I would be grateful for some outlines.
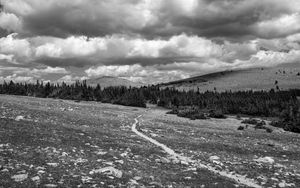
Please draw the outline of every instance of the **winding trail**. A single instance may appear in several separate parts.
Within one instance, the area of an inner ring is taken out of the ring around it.
[[[176,153],[174,150],[161,143],[150,137],[149,137],[142,133],[137,130],[136,128],[139,122],[138,119],[143,115],[139,115],[138,117],[134,119],[135,121],[132,126],[131,129],[134,133],[148,141],[157,146],[161,148],[167,153],[174,158],[176,158],[182,162],[187,163],[198,168],[201,168],[206,169],[214,173],[219,175],[233,180],[240,184],[256,188],[263,188],[252,179],[247,178],[244,176],[236,174],[233,174],[229,172],[223,171],[218,170],[213,167],[209,165],[203,164],[199,161],[190,159],[189,157],[186,157]]]

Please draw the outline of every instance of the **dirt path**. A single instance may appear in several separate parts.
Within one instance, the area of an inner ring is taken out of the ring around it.
[[[214,173],[219,175],[233,180],[240,184],[255,188],[259,188],[263,187],[259,185],[253,180],[241,175],[229,173],[230,172],[222,171],[218,170],[211,166],[203,164],[199,161],[193,160],[188,157],[186,157],[176,153],[174,150],[163,144],[159,142],[154,139],[149,137],[142,133],[137,130],[136,128],[139,122],[138,119],[143,115],[141,115],[136,118],[135,119],[135,123],[133,123],[132,128],[131,128],[134,133],[157,146],[161,148],[172,157],[177,159],[186,164],[187,163],[198,168],[201,168],[206,169]]]

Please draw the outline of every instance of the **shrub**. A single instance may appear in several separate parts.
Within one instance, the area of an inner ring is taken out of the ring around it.
[[[258,122],[258,120],[250,118],[248,119],[246,119],[241,122],[241,123],[245,124],[249,124],[256,125]]]
[[[244,130],[246,128],[244,126],[240,126],[236,129],[239,130]]]
[[[210,111],[209,115],[208,116],[212,118],[222,119],[226,119],[227,117],[220,111]]]
[[[178,109],[172,109],[172,110],[167,112],[167,114],[178,114]]]
[[[194,115],[196,119],[208,119],[208,117],[206,117],[204,113],[198,113]]]
[[[296,133],[300,133],[300,125],[299,121],[293,121],[295,122],[287,121],[273,121],[269,124],[272,126],[282,128],[286,131],[294,132]]]
[[[266,128],[266,132],[271,133],[274,131],[270,128]]]
[[[254,128],[257,129],[266,129],[266,127],[264,125],[258,124],[257,125],[256,124]]]
[[[196,120],[195,116],[191,116],[190,119],[191,120]]]

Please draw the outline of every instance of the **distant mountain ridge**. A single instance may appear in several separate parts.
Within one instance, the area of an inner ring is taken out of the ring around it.
[[[102,88],[112,86],[123,86],[130,87],[128,86],[135,87],[139,87],[143,85],[142,83],[137,82],[133,82],[129,80],[122,78],[110,76],[103,76],[96,78],[87,80],[87,84],[91,86],[96,86],[98,83]]]
[[[278,86],[279,89],[283,89],[300,88],[300,63],[294,63],[290,64],[286,64],[280,65],[273,67],[267,67],[253,68],[237,70],[229,70],[207,74],[170,82],[166,83],[160,84],[161,87],[174,87],[180,90],[188,90],[192,89],[196,90],[199,89],[199,91],[204,92],[208,90],[211,91],[217,90],[218,91],[226,91],[233,90],[231,91],[246,90],[267,90],[274,89]]]

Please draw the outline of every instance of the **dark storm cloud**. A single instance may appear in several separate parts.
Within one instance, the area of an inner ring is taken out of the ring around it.
[[[280,33],[275,32],[267,36],[264,32],[259,32],[256,24],[266,21],[277,19],[286,14],[292,14],[297,11],[292,9],[292,4],[296,1],[290,1],[283,4],[282,1],[274,0],[267,0],[263,1],[259,0],[217,0],[189,1],[186,3],[194,3],[194,6],[188,7],[184,10],[179,11],[178,5],[175,1],[165,1],[165,5],[161,9],[166,12],[164,15],[164,19],[166,23],[170,23],[172,26],[169,34],[172,35],[172,31],[185,31],[202,36],[209,37],[238,37],[248,35],[252,35],[255,37],[262,37],[271,38],[280,36]]]
[[[287,33],[273,32],[263,33],[257,24],[267,21],[274,20],[284,15],[289,15],[299,11],[294,7],[300,4],[295,0],[287,1],[283,3],[281,0],[190,0],[183,1],[175,0],[158,0],[152,2],[148,0],[139,1],[109,0],[98,1],[92,0],[79,0],[75,1],[59,0],[52,0],[42,4],[36,0],[24,0],[21,5],[18,0],[3,0],[5,10],[15,14],[22,19],[24,32],[33,35],[46,35],[64,37],[72,35],[101,36],[116,34],[140,34],[147,38],[171,36],[184,32],[188,34],[195,34],[206,37],[237,37],[250,35],[258,37],[269,38],[285,35]],[[21,7],[29,7],[25,14]],[[272,27],[271,23],[264,27]],[[292,31],[287,34],[291,34],[297,31]],[[17,8],[14,6],[22,6]]]
[[[73,58],[52,58],[48,57],[50,58],[43,58],[37,59],[33,62],[35,63],[45,65],[52,67],[75,67],[82,68],[86,66],[93,66],[98,64],[100,62],[97,62],[94,60],[83,58],[77,58],[79,57]]]
[[[139,1],[133,0],[124,1],[114,0],[109,1],[107,0],[98,1],[92,0],[85,1],[81,0],[74,1],[64,0],[49,0],[51,1],[41,3],[35,0],[26,0],[21,3],[17,0],[9,1],[4,0],[5,10],[13,13],[22,18],[24,32],[27,32],[28,35],[43,35],[63,37],[71,35],[100,36],[109,35],[115,33],[130,33],[134,30],[137,30],[144,26],[143,14],[138,6]],[[25,14],[20,8],[15,6],[29,6],[28,10]]]
[[[191,62],[189,61],[198,62],[204,62],[205,60],[204,58],[190,57],[160,57],[156,58],[146,57],[134,57],[130,58],[108,58],[104,59],[84,58],[48,58],[36,59],[33,63],[41,64],[52,67],[73,67],[82,68],[88,66],[102,65],[106,66],[111,65],[116,66],[129,65],[133,65],[138,64],[142,66],[159,65],[164,65],[171,64],[175,62]]]
[[[188,62],[192,61],[199,62],[203,61],[204,58],[192,57],[160,57],[156,58],[146,57],[134,57],[130,58],[126,58],[118,59],[112,58],[101,61],[103,65],[131,65],[138,64],[142,66],[157,65],[162,65],[171,64],[175,62]]]

